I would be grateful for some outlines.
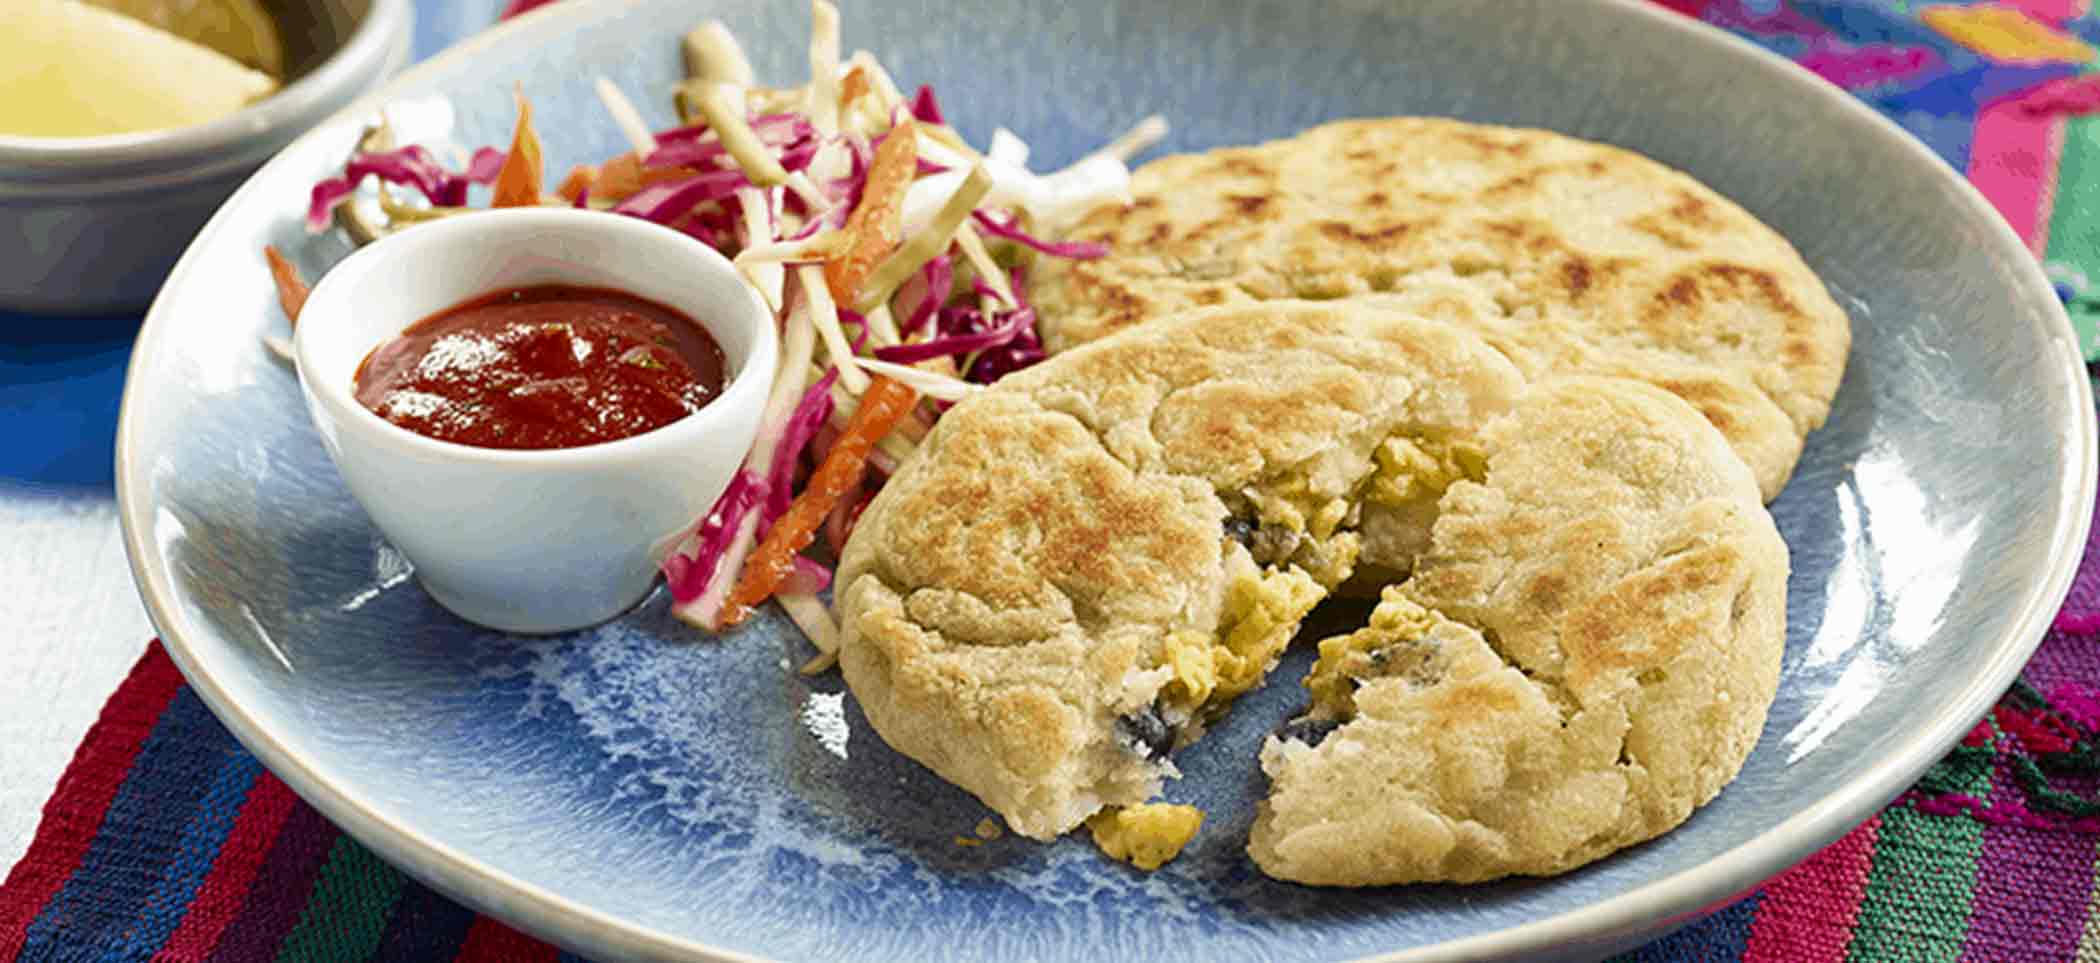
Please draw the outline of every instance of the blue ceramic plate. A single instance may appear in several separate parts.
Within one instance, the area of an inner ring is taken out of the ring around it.
[[[953,843],[987,814],[974,800],[885,748],[834,677],[805,679],[789,670],[811,652],[785,621],[769,615],[726,639],[706,638],[670,620],[661,595],[610,626],[564,638],[507,638],[464,625],[432,604],[348,497],[309,424],[292,377],[256,338],[281,326],[257,249],[286,245],[316,274],[346,248],[300,226],[307,186],[346,154],[357,122],[343,117],[289,147],[229,202],[191,248],[146,321],[129,379],[117,460],[131,560],[154,620],[194,686],[242,740],[307,799],[380,854],[447,893],[584,953],[614,958],[1208,960],[1598,954],[1659,934],[1799,860],[1875,810],[1940,755],[2014,677],[2066,589],[2094,497],[2094,410],[2069,328],[2043,275],[1982,199],[1925,149],[1833,89],[1748,45],[1646,6],[1600,0],[1258,1],[1221,6],[995,0],[951,9],[908,0],[853,5],[845,46],[875,49],[906,84],[934,83],[962,132],[981,144],[999,123],[1031,137],[1041,164],[1060,164],[1155,110],[1174,120],[1173,150],[1253,142],[1338,116],[1424,113],[1547,127],[1627,146],[1694,173],[1792,238],[1854,317],[1856,345],[1836,407],[1774,511],[1794,553],[1785,675],[1761,743],[1737,782],[1675,833],[1555,880],[1327,892],[1265,881],[1241,852],[1261,782],[1256,743],[1299,703],[1303,653],[1181,762],[1191,776],[1167,791],[1212,813],[1187,854],[1149,877],[1100,858],[1082,838],[1045,846],[1009,837],[968,849]],[[791,80],[806,72],[806,13],[774,2],[624,0],[556,5],[470,42],[405,75],[377,97],[452,96],[462,143],[506,142],[515,82],[535,100],[556,170],[621,148],[587,81],[604,73],[667,125],[679,34],[705,16],[722,16],[746,41],[764,77]]]

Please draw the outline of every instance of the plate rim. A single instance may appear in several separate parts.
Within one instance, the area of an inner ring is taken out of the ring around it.
[[[2030,587],[1994,658],[1982,665],[1956,699],[1910,732],[1864,779],[1845,784],[1756,837],[1706,862],[1585,907],[1505,929],[1367,957],[1385,963],[1448,958],[1508,958],[1555,947],[1603,947],[1635,937],[1654,938],[1700,918],[1818,851],[1895,798],[1964,734],[2030,660],[2071,587],[2093,520],[2100,421],[2074,418],[2070,464],[2079,477],[2062,491],[2045,580]],[[397,867],[449,896],[555,943],[652,958],[704,959],[740,962],[765,959],[631,922],[490,866],[377,811],[286,747],[213,676],[209,658],[187,640],[190,627],[173,602],[176,590],[152,565],[150,485],[140,470],[134,385],[167,332],[168,292],[184,285],[205,249],[226,229],[230,211],[259,187],[259,173],[233,194],[193,240],[144,317],[127,369],[115,450],[116,499],[127,560],[151,621],[175,664],[213,714],[282,781],[347,833]],[[1643,27],[1750,60],[1798,97],[1817,99],[1928,165],[1945,193],[1992,234],[2010,293],[2045,307],[2078,410],[2093,411],[2094,399],[2073,329],[2039,262],[1974,185],[1893,121],[1788,59],[1718,28],[1641,0],[1580,0],[1646,22]],[[558,31],[639,6],[647,0],[605,0],[587,4],[551,4],[482,30],[403,72],[302,134],[264,166],[399,96],[398,91],[517,36]]]

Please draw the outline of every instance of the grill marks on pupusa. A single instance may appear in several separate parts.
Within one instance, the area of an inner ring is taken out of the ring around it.
[[[1106,241],[1112,253],[1100,261],[1042,262],[1031,283],[1047,346],[1057,352],[1194,307],[1290,298],[1387,300],[1424,317],[1461,324],[1483,335],[1533,379],[1569,372],[1637,378],[1680,395],[1709,419],[1753,469],[1765,498],[1774,497],[1790,474],[1805,435],[1825,419],[1849,350],[1849,321],[1788,242],[1733,203],[1686,176],[1630,152],[1541,131],[1489,127],[1431,118],[1391,118],[1323,124],[1284,141],[1153,160],[1134,174],[1135,205],[1096,210],[1071,232],[1077,239]]]

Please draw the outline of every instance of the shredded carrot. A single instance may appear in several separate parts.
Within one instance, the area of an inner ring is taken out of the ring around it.
[[[823,534],[834,556],[842,556],[846,542],[861,513],[871,499],[864,488],[857,487],[840,500],[826,518],[823,524]],[[900,419],[899,429],[911,422],[910,418]]]
[[[624,199],[651,183],[649,175],[661,171],[643,167],[639,156],[631,151],[617,156],[602,165],[594,190],[594,195],[608,199]]]
[[[688,166],[656,167],[643,167],[640,157],[629,151],[611,159],[600,168],[591,189],[593,198],[610,201],[623,200],[647,186],[664,181],[679,180],[694,176],[700,172]]]
[[[586,189],[590,188],[598,176],[598,170],[594,165],[580,164],[571,170],[558,187],[556,193],[573,205]]]
[[[841,82],[839,101],[842,109],[870,91],[870,79],[862,66],[856,65],[850,69]]]
[[[820,526],[841,498],[857,490],[865,474],[871,450],[917,402],[917,392],[887,377],[874,377],[851,421],[798,495],[750,556],[723,606],[723,627],[733,627],[749,617],[754,607],[771,597],[793,572],[795,556],[812,542]]]
[[[538,206],[542,197],[542,162],[540,142],[533,127],[531,105],[519,89],[515,93],[518,109],[518,120],[511,147],[493,185],[492,208]]]
[[[299,274],[298,269],[273,246],[265,246],[264,251],[275,285],[280,305],[288,319],[295,325],[311,290]]]
[[[902,208],[907,190],[917,171],[916,129],[909,116],[899,122],[877,149],[869,168],[861,198],[844,226],[845,246],[840,254],[824,263],[825,280],[837,304],[855,304],[861,285],[875,269],[901,242]]]
[[[629,196],[643,185],[642,178],[643,170],[640,158],[631,151],[609,159],[600,168],[593,186],[593,196],[608,198]]]

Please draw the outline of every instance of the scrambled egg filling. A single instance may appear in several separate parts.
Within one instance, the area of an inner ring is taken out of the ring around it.
[[[1237,513],[1226,534],[1249,548],[1227,560],[1229,572],[1217,634],[1191,630],[1170,631],[1162,640],[1158,664],[1171,671],[1154,704],[1169,721],[1216,719],[1239,696],[1256,687],[1293,638],[1301,621],[1334,589],[1354,574],[1363,542],[1355,527],[1361,503],[1377,503],[1394,507],[1433,505],[1454,482],[1485,480],[1486,454],[1469,443],[1394,435],[1373,450],[1370,471],[1346,498],[1325,497],[1309,476],[1296,471],[1245,495],[1240,513],[1251,508],[1258,524]],[[1354,715],[1354,690],[1362,680],[1403,671],[1425,672],[1437,646],[1426,637],[1442,618],[1388,588],[1366,628],[1322,641],[1320,662],[1304,683],[1313,695],[1312,718],[1343,722]]]
[[[1289,560],[1289,564],[1302,570],[1321,586],[1330,589],[1348,580],[1355,571],[1362,544],[1362,537],[1353,531],[1341,531],[1324,540],[1305,540],[1298,545]]]
[[[1175,858],[1197,831],[1203,820],[1203,811],[1191,806],[1161,803],[1146,803],[1141,805],[1106,809],[1089,818],[1087,824],[1098,847],[1109,857],[1128,862],[1142,870],[1153,871]]]
[[[1325,496],[1315,493],[1310,480],[1303,475],[1293,473],[1246,495],[1248,501],[1256,510],[1264,526],[1307,534],[1317,540],[1328,540],[1353,513],[1354,505],[1351,499]]]
[[[1162,662],[1174,673],[1161,692],[1163,705],[1186,717],[1216,712],[1256,685],[1290,641],[1300,621],[1323,599],[1327,590],[1306,571],[1293,567],[1265,573],[1252,569],[1235,574],[1228,585],[1221,620],[1223,635],[1216,637],[1193,631],[1171,632],[1164,641]]]
[[[1218,637],[1187,630],[1170,633],[1162,643],[1161,664],[1173,671],[1160,696],[1162,707],[1181,717],[1215,717],[1240,695],[1255,687],[1291,640],[1301,620],[1334,588],[1353,575],[1363,541],[1357,532],[1343,528],[1355,523],[1360,500],[1398,506],[1436,500],[1455,481],[1485,479],[1486,454],[1470,444],[1394,435],[1373,451],[1374,469],[1350,498],[1321,497],[1307,476],[1294,472],[1246,496],[1261,524],[1243,534],[1258,568],[1241,562],[1229,579]],[[1374,642],[1367,635],[1347,670],[1361,674]],[[1400,616],[1379,609],[1393,632]],[[1364,632],[1378,633],[1380,615]]]
[[[1437,498],[1452,484],[1460,480],[1485,480],[1487,461],[1485,452],[1473,446],[1426,438],[1414,439],[1396,435],[1381,443],[1374,453],[1377,465],[1366,494],[1370,500],[1387,506],[1402,507],[1410,503]]]
[[[1161,698],[1165,705],[1181,715],[1191,715],[1199,707],[1207,703],[1216,690],[1218,675],[1217,661],[1220,650],[1211,636],[1201,632],[1181,630],[1169,634],[1165,639],[1162,663],[1172,670],[1172,676],[1162,689]]]
[[[1395,435],[1374,449],[1372,471],[1348,498],[1323,497],[1307,477],[1295,474],[1244,496],[1260,524],[1240,520],[1228,524],[1228,536],[1248,546],[1231,559],[1217,634],[1191,630],[1170,631],[1162,641],[1159,664],[1172,671],[1155,704],[1171,719],[1215,718],[1236,698],[1258,685],[1313,608],[1353,574],[1363,540],[1354,529],[1365,502],[1400,508],[1434,503],[1455,481],[1485,479],[1486,454],[1465,444]],[[1319,661],[1304,682],[1313,699],[1307,717],[1329,726],[1355,716],[1354,692],[1365,680],[1396,675],[1425,678],[1439,671],[1442,659],[1432,632],[1447,620],[1388,586],[1365,628],[1321,641]],[[1097,845],[1107,855],[1151,872],[1175,858],[1201,825],[1204,813],[1192,806],[1148,803],[1100,811],[1086,821]]]
[[[1438,655],[1437,644],[1429,635],[1445,618],[1401,595],[1397,587],[1387,587],[1367,626],[1349,634],[1326,638],[1319,643],[1319,659],[1303,683],[1312,696],[1311,716],[1345,722],[1355,715],[1354,694],[1360,683],[1371,679],[1399,675],[1424,675],[1434,670]]]

